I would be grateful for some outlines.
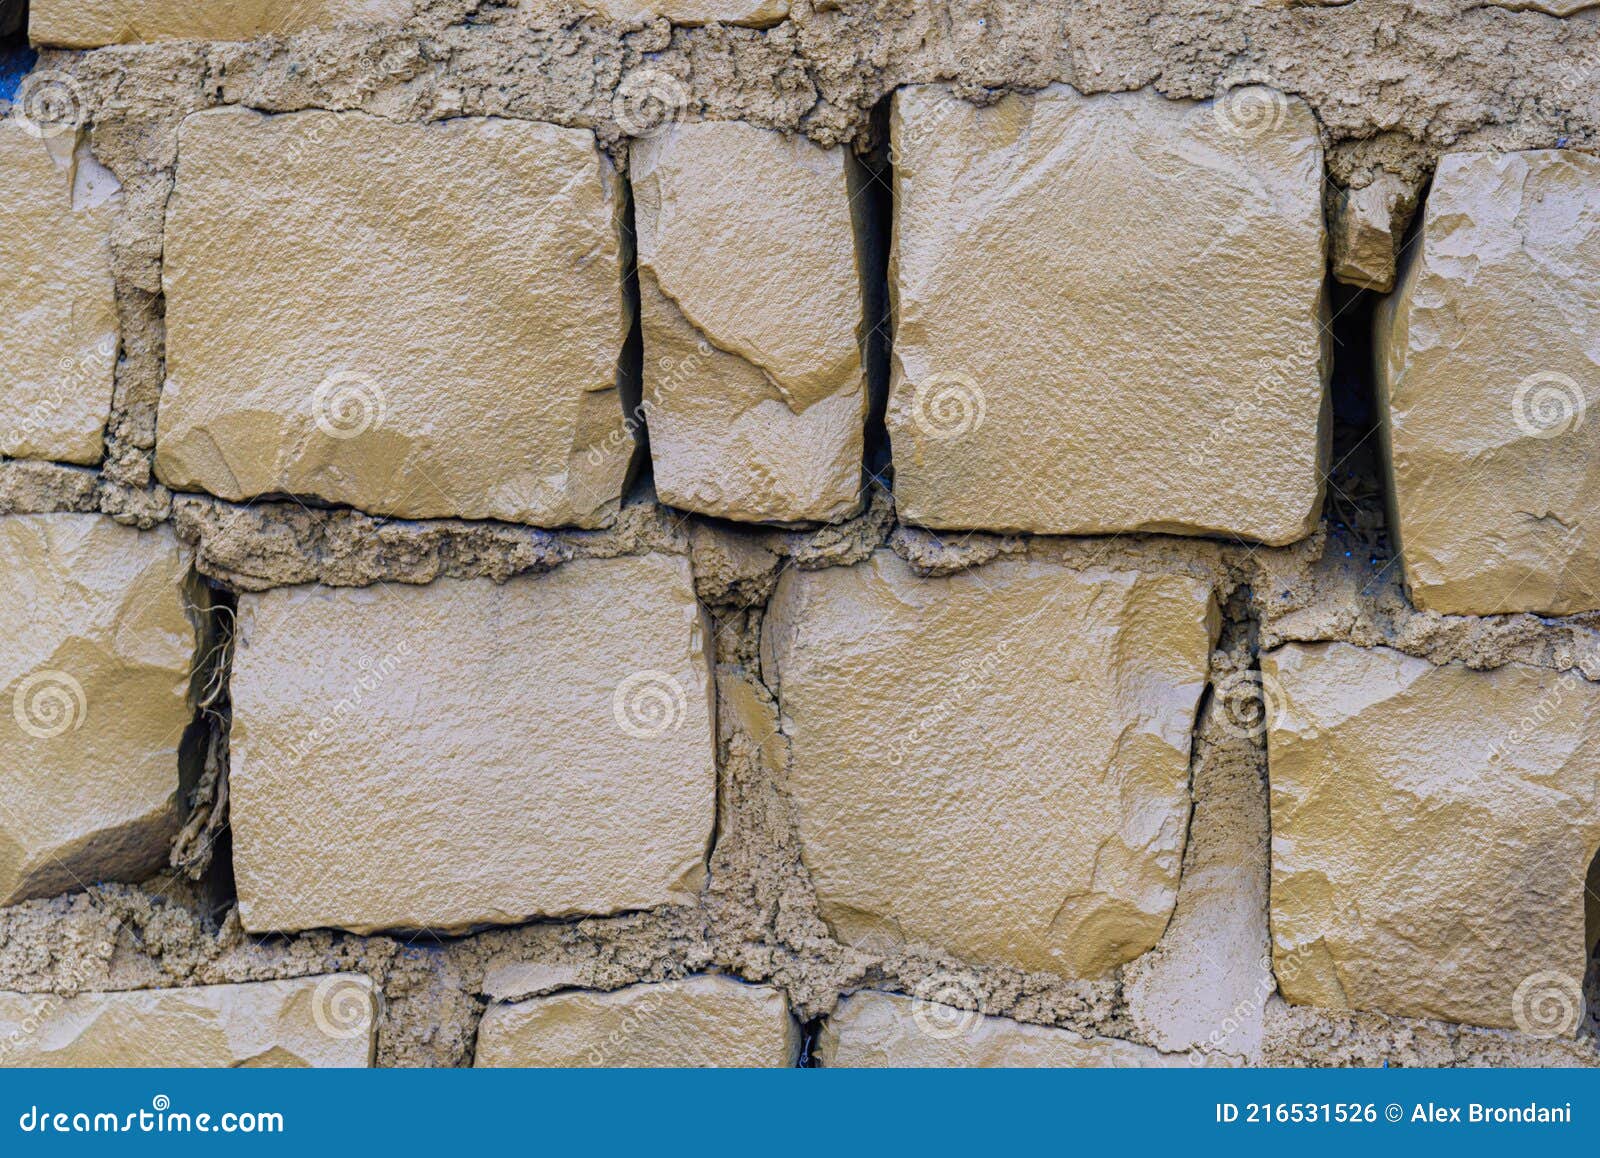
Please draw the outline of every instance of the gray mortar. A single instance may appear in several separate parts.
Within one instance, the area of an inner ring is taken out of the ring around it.
[[[163,228],[182,116],[228,103],[272,111],[352,108],[407,121],[489,114],[590,127],[621,166],[627,164],[612,99],[622,77],[649,66],[684,82],[690,118],[737,119],[868,150],[874,107],[899,84],[946,80],[977,102],[1062,81],[1089,93],[1151,86],[1169,97],[1204,99],[1238,83],[1268,83],[1307,100],[1323,128],[1330,182],[1361,187],[1382,167],[1420,185],[1447,148],[1596,147],[1600,126],[1600,11],[1559,19],[1458,0],[1367,0],[1336,8],[1273,2],[1223,7],[1204,0],[796,1],[791,19],[765,30],[604,22],[569,3],[424,0],[404,27],[321,32],[240,44],[181,43],[42,54],[38,66],[74,75],[97,156],[122,182],[125,200],[112,245],[121,342],[105,461],[98,470],[36,462],[0,461],[0,514],[93,510],[142,528],[170,519],[208,579],[235,592],[312,582],[343,586],[541,573],[572,559],[661,551],[690,555],[697,591],[715,625],[720,817],[709,877],[698,905],[600,919],[536,923],[446,940],[322,933],[252,938],[232,912],[213,922],[205,889],[180,873],[0,909],[0,988],[68,993],[287,978],[347,969],[368,973],[383,990],[379,1065],[468,1065],[484,1004],[574,986],[603,989],[715,970],[782,986],[804,1020],[827,1014],[844,994],[866,986],[909,992],[934,975],[952,979],[989,1013],[1186,1051],[1164,1014],[1197,946],[1243,969],[1265,949],[1265,926],[1219,949],[1211,874],[1226,872],[1265,890],[1267,823],[1262,740],[1226,728],[1214,696],[1197,721],[1193,764],[1194,812],[1174,919],[1158,947],[1105,982],[1069,982],[1053,975],[965,965],[924,947],[841,945],[821,919],[783,782],[786,748],[755,657],[763,612],[781,569],[853,565],[885,545],[925,576],[943,575],[1019,554],[1073,568],[1114,565],[1198,576],[1229,609],[1212,679],[1254,668],[1259,652],[1293,640],[1339,640],[1482,669],[1515,661],[1600,679],[1600,615],[1451,617],[1411,609],[1387,560],[1327,528],[1287,549],[1146,535],[1077,539],[935,534],[896,524],[889,494],[874,487],[865,514],[843,525],[809,530],[742,528],[682,515],[636,493],[610,531],[572,532],[459,520],[400,521],[288,501],[239,504],[169,492],[153,480],[156,411],[164,371]],[[1574,1043],[1426,1021],[1290,1007],[1268,992],[1211,1059],[1275,1064],[1600,1065],[1592,1023]]]

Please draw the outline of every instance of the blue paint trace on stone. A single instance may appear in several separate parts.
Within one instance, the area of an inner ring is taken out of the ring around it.
[[[22,80],[32,69],[37,59],[38,54],[24,43],[15,45],[0,46],[0,100],[6,107],[13,100]]]

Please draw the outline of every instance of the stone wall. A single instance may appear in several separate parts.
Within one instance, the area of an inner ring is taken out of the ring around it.
[[[1600,14],[1579,1],[1099,2],[321,0],[202,5],[163,0],[0,2],[0,247],[0,684],[0,1065],[1595,1065],[1600,917],[1600,600],[1593,403],[1600,397]]]

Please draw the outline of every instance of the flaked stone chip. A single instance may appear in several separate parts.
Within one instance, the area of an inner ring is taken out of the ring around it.
[[[433,123],[400,123],[362,113],[313,111],[276,116],[231,109],[193,114],[182,125],[175,192],[168,212],[164,274],[167,299],[168,378],[160,406],[155,469],[165,484],[236,500],[277,493],[312,496],[382,515],[493,518],[544,526],[600,527],[613,520],[634,450],[617,392],[617,363],[624,336],[614,173],[589,131],[529,121],[465,118]]]
[[[0,905],[76,890],[107,880],[137,881],[163,866],[179,824],[180,742],[192,720],[191,673],[197,660],[197,592],[190,587],[190,556],[166,527],[142,533],[95,514],[61,513],[0,517],[0,558],[7,560],[6,583],[0,586],[0,770]]]
[[[1588,412],[1600,399],[1600,158],[1565,150],[1447,154],[1437,166],[1418,238],[1410,246],[1394,293],[1377,308],[1376,345],[1380,410],[1389,453],[1397,534],[1408,592],[1417,607],[1448,614],[1569,613],[1600,608],[1600,531],[1594,510],[1600,494],[1600,426]]]
[[[1335,643],[1286,646],[1261,658],[1268,710],[1272,851],[1271,921],[1275,973],[1283,995],[1294,1002],[1572,1036],[1581,1021],[1586,960],[1585,879],[1600,844],[1600,690],[1579,676],[1510,663],[1486,672],[1435,664],[1394,651]]]
[[[1104,1037],[1086,1037],[1065,1029],[1029,1024],[929,1000],[863,990],[842,1000],[834,1013],[823,1022],[818,1044],[819,1059],[828,1068],[1123,1068],[1161,1066],[1169,1063],[1155,1048]]]
[[[1096,978],[1154,946],[1172,914],[1188,818],[1191,728],[1206,678],[1217,613],[1209,587],[1195,579],[1007,560],[945,578],[921,580],[894,554],[882,550],[857,567],[784,573],[765,619],[761,651],[765,683],[779,690],[781,721],[793,754],[785,786],[796,805],[805,861],[827,920],[843,941],[869,948],[916,941],[976,962]]]
[[[693,902],[703,879],[716,806],[706,633],[684,557],[653,555],[568,562],[549,574],[493,581],[440,579],[424,587],[291,588],[241,596],[234,668],[231,800],[235,869],[242,922],[251,931],[429,929],[455,932],[542,917],[606,914]]]
[[[0,392],[0,455],[83,464],[98,463],[103,451],[103,433],[110,413],[117,348],[117,320],[111,269],[110,229],[121,198],[115,179],[95,162],[76,127],[57,119],[29,120],[30,110],[41,118],[78,115],[67,109],[44,104],[45,94],[20,105],[0,123],[0,366],[4,367],[4,385]]]
[[[795,1065],[799,1046],[799,1027],[781,990],[718,976],[702,976],[669,982],[637,984],[613,992],[569,991],[512,1004],[491,1005],[481,1020],[474,1062],[477,1067],[786,1067]]]
[[[644,357],[643,397],[658,496],[670,505],[736,521],[839,521],[859,510],[866,397],[862,353],[864,313],[852,217],[850,164],[843,148],[821,149],[808,140],[733,121],[684,124],[631,145],[630,177],[635,198]]]
[[[343,23],[397,23],[411,17],[416,6],[412,0],[143,0],[31,0],[28,32],[35,43],[74,48],[91,48],[104,45],[142,43],[178,39],[243,40],[272,35],[284,36]]]
[[[1060,84],[979,109],[940,85],[898,89],[891,119],[897,193],[892,285],[897,317],[889,423],[898,511],[905,521],[937,529],[987,529],[1063,534],[1145,531],[1228,535],[1285,545],[1312,532],[1320,510],[1327,425],[1322,153],[1315,119],[1305,104],[1267,89],[1248,88],[1214,104],[1168,101],[1149,91],[1084,96]]]
[[[376,1037],[377,1003],[370,978],[357,974],[336,974],[298,979],[117,992],[89,992],[65,997],[55,994],[0,993],[0,1065],[28,1067],[188,1067],[211,1068],[363,1067],[370,1066]]]

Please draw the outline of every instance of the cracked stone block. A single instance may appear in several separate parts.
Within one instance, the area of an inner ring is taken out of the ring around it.
[[[1586,960],[1585,877],[1600,843],[1600,690],[1578,676],[1511,663],[1487,672],[1434,664],[1393,650],[1336,643],[1286,646],[1262,657],[1269,725],[1274,970],[1283,996],[1296,1003],[1572,1035],[1581,1018]]]
[[[763,625],[762,664],[766,685],[779,689],[781,724],[792,751],[785,787],[796,804],[804,858],[824,916],[840,938],[854,945],[917,942],[981,963],[1096,978],[1153,947],[1172,914],[1188,818],[1191,731],[1218,622],[1210,589],[1196,579],[1008,560],[944,578],[922,580],[892,552],[882,551],[855,567],[783,574]]]
[[[1321,506],[1328,420],[1322,151],[1315,119],[1305,103],[1256,86],[1214,103],[1171,102],[1149,91],[1083,96],[1060,84],[978,108],[939,85],[898,89],[892,111],[896,212],[892,280],[897,319],[889,410],[897,506],[902,520],[927,527],[1077,534],[1137,531],[1226,535],[1285,545],[1313,532]]]
[[[675,24],[693,26],[715,22],[753,27],[770,27],[786,19],[790,11],[789,0],[579,0],[585,6],[613,20],[637,21],[651,17],[663,17]]]
[[[269,35],[285,36],[342,23],[398,23],[413,15],[415,0],[230,0],[226,3],[191,0],[31,0],[28,34],[34,43],[72,48],[90,48],[114,44],[131,44],[178,39],[246,40]]]
[[[249,931],[425,929],[453,932],[544,917],[608,914],[695,901],[714,824],[716,786],[705,630],[683,557],[652,555],[569,562],[545,575],[493,581],[440,579],[426,586],[302,587],[241,596],[233,680],[231,803],[239,913]]]
[[[0,728],[0,905],[75,890],[106,880],[140,880],[163,866],[179,823],[179,747],[193,716],[189,687],[197,650],[197,592],[191,587],[190,556],[167,527],[142,533],[95,514],[60,513],[0,517],[0,558],[6,559],[6,581],[0,588],[0,686],[5,696]]]
[[[362,113],[313,111],[274,116],[229,108],[193,114],[182,125],[175,191],[168,211],[164,273],[167,302],[168,376],[160,406],[155,470],[165,484],[234,500],[287,492],[396,516],[491,518],[537,525],[595,527],[613,522],[632,455],[615,378],[624,335],[615,174],[588,131],[528,121],[468,117],[433,123],[400,123]]]
[[[1585,418],[1600,396],[1600,158],[1560,149],[1522,152],[1448,154],[1440,160],[1426,204],[1420,235],[1410,247],[1395,292],[1378,307],[1375,330],[1379,404],[1393,478],[1394,520],[1408,592],[1417,607],[1446,614],[1567,613],[1600,608],[1600,530],[1594,513],[1600,490],[1592,465],[1600,445],[1600,423]]]
[[[822,1024],[818,1047],[819,1060],[827,1068],[1095,1068],[1164,1066],[1171,1063],[1156,1050],[1136,1043],[1101,1037],[1085,1037],[1066,1029],[1035,1025],[910,997],[867,991],[847,996]]]
[[[1333,276],[1340,282],[1385,293],[1392,289],[1396,273],[1397,247],[1415,211],[1419,189],[1400,177],[1380,169],[1370,183],[1358,189],[1336,189],[1330,201],[1330,235]]]
[[[512,1004],[491,1005],[481,1020],[474,1063],[477,1067],[789,1067],[797,1063],[800,1031],[781,990],[718,976],[702,976],[668,982],[639,984],[611,992],[569,991]]]
[[[75,995],[0,993],[0,1067],[186,1067],[207,1068],[368,1067],[374,1050],[377,1003],[370,978],[356,973],[286,980]]]
[[[864,314],[853,227],[850,171],[844,148],[821,149],[806,139],[736,122],[684,124],[631,145],[630,177],[635,197],[644,356],[644,401],[658,497],[676,507],[737,521],[838,521],[859,511],[867,397],[861,348]]]
[[[95,161],[82,134],[54,124],[28,121],[15,114],[0,121],[0,345],[0,365],[5,366],[5,387],[0,393],[0,455],[83,464],[96,464],[103,454],[103,433],[110,414],[118,334],[109,235],[122,198],[116,180]]]

